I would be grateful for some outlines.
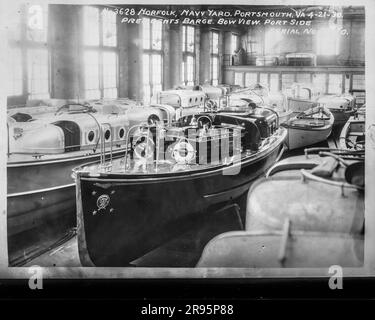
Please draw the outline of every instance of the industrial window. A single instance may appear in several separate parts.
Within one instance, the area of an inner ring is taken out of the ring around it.
[[[271,92],[278,92],[279,90],[279,74],[275,73],[271,73],[273,74],[270,74],[270,83],[269,88]]]
[[[329,74],[328,83],[328,93],[331,94],[340,94],[342,93],[343,83],[342,74]]]
[[[8,95],[13,96],[23,96],[27,99],[50,98],[50,72],[49,53],[47,37],[48,32],[48,6],[44,5],[26,5],[19,9],[20,20],[14,22],[8,34],[9,54],[9,75],[10,83]],[[28,81],[23,81],[24,76]]]
[[[182,33],[183,37],[182,46],[183,56],[182,69],[182,73],[183,83],[186,85],[194,85],[194,77],[195,55],[195,28],[191,26],[182,26]]]
[[[246,73],[245,76],[245,86],[250,86],[257,83],[258,79],[258,74],[256,73]]]
[[[212,32],[211,47],[211,81],[212,85],[218,85],[219,75],[219,33],[217,32]]]
[[[237,72],[235,72],[234,77],[234,84],[237,85],[241,86],[242,88],[243,84],[243,73]]]
[[[142,32],[143,42],[143,62],[142,60],[143,68],[143,102],[146,104],[150,103],[152,96],[156,95],[156,93],[162,90],[162,55],[163,57],[162,48],[162,38],[163,34],[162,27],[162,21],[158,19],[143,18],[143,28]]]
[[[101,96],[100,92],[99,77],[99,53],[96,51],[85,51],[84,55],[85,67],[85,72],[84,76],[85,82],[85,95],[87,99],[97,99]]]
[[[339,40],[337,31],[331,28],[327,27],[318,30],[316,35],[317,47],[317,54],[320,55],[337,55],[339,52]]]
[[[268,88],[268,73],[260,73],[259,76],[259,82],[263,85],[267,86]]]
[[[363,74],[353,74],[352,83],[352,89],[357,90],[365,90],[365,75]]]
[[[282,90],[285,90],[291,87],[291,86],[295,81],[295,74],[291,74],[285,73],[283,74],[282,75]]]
[[[311,83],[311,75],[308,73],[297,73],[296,76],[296,81],[299,83]]]
[[[83,57],[84,71],[84,79],[85,97],[88,99],[113,98],[118,98],[118,59],[117,34],[116,13],[106,8],[90,7],[85,7],[83,14],[84,37],[83,41],[85,45]]]
[[[326,74],[324,73],[316,73],[318,74],[314,74],[312,80],[313,86],[317,95],[326,93]]]

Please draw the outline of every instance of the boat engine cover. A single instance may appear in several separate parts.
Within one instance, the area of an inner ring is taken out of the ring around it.
[[[39,154],[55,154],[64,153],[64,135],[63,130],[59,127],[55,125],[51,124],[47,124],[36,128],[35,127],[31,130],[24,129],[22,136],[16,139],[13,138],[10,145],[10,151],[16,153]]]

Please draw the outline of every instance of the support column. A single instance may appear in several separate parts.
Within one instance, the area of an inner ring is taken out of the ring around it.
[[[210,74],[211,63],[210,62],[210,32],[208,28],[202,28],[201,30],[200,45],[200,59],[199,64],[200,68],[199,73],[199,82],[200,84],[204,84],[206,82],[210,82],[211,79]]]
[[[51,58],[51,97],[59,99],[76,99],[83,96],[83,88],[81,88],[80,83],[83,83],[80,78],[83,72],[80,49],[81,37],[80,15],[82,14],[80,6],[54,5],[49,9],[50,25],[50,34]]]

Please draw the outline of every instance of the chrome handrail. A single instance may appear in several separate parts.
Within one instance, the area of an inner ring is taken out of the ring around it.
[[[108,126],[110,131],[110,161],[108,166],[109,168],[112,164],[113,156],[113,129],[110,123],[102,123],[100,127],[100,137],[102,141],[101,142],[100,149],[101,147],[100,158],[100,165],[101,169],[107,168],[106,167],[106,142],[104,134],[104,127]]]

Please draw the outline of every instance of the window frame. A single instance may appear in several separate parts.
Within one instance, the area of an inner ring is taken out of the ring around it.
[[[145,40],[144,33],[144,27],[143,29],[144,24],[142,24],[142,59],[143,61],[143,56],[147,55],[149,60],[148,66],[149,70],[148,71],[149,78],[147,82],[143,79],[144,73],[142,68],[142,79],[141,83],[142,89],[142,99],[143,103],[149,103],[154,94],[153,93],[155,86],[160,86],[162,91],[164,86],[163,77],[164,76],[163,72],[164,54],[163,55],[164,46],[164,42],[162,41],[164,34],[164,26],[161,19],[153,17],[145,16],[144,15],[143,19],[149,19],[149,38],[148,36],[149,44],[148,42],[149,48],[144,48],[143,45]],[[161,41],[160,48],[153,48],[153,20],[161,20]],[[160,56],[160,83],[154,83],[153,78],[154,71],[155,67],[152,61],[154,56]],[[145,88],[147,85],[149,88],[149,96],[146,98],[145,96],[146,92]]]
[[[21,78],[21,89],[19,94],[13,94],[13,92],[7,92],[8,99],[15,100],[21,99],[26,101],[30,99],[34,99],[51,98],[51,48],[49,38],[49,33],[48,22],[49,18],[48,5],[42,4],[35,4],[32,3],[28,4],[22,4],[19,9],[20,15],[19,24],[16,31],[18,33],[18,37],[14,38],[7,38],[8,48],[8,54],[10,54],[12,50],[20,50]],[[39,50],[46,51],[47,59],[45,62],[47,69],[47,85],[46,92],[32,92],[32,83],[30,68],[30,58],[29,53],[34,50]],[[45,22],[44,31],[46,35],[44,40],[33,40],[29,38],[28,28],[29,8],[36,5],[41,6],[42,10],[43,18]],[[38,96],[44,95],[46,93],[46,97],[39,98]],[[13,76],[11,80],[12,82],[12,88],[14,85],[13,80]],[[12,67],[13,63],[10,63],[9,66]]]
[[[196,35],[196,29],[194,26],[186,25],[182,25],[182,39],[183,43],[182,48],[182,83],[185,85],[194,85],[195,83],[196,76],[196,72],[194,67],[196,62],[196,43],[195,39]],[[187,49],[188,47],[188,33],[189,29],[193,29],[193,50],[191,51]],[[188,66],[188,62],[189,58],[193,58],[193,68],[192,81],[189,81],[189,75],[188,70],[189,70]]]
[[[104,45],[103,16],[103,12],[107,11],[112,11],[106,7],[90,5],[83,6],[82,17],[83,24],[82,31],[82,44],[83,48],[82,52],[83,66],[83,85],[85,98],[87,99],[87,91],[95,89],[86,89],[86,85],[85,81],[86,75],[86,68],[84,56],[86,52],[98,52],[99,69],[98,76],[98,86],[97,90],[99,91],[100,95],[97,99],[114,98],[118,98],[119,94],[119,63],[118,32],[118,15],[113,11],[114,16],[116,23],[116,45]],[[99,12],[98,16],[98,20],[99,44],[95,45],[86,44],[84,39],[85,35],[85,14],[84,10],[87,8],[96,8]],[[104,53],[111,52],[115,54],[116,59],[115,65],[116,75],[115,77],[116,87],[113,88],[111,87],[108,88],[104,87]],[[109,89],[115,89],[117,95],[109,97],[105,95],[105,91]]]
[[[213,85],[218,85],[220,76],[220,70],[219,72],[220,66],[220,32],[217,30],[211,30],[210,49],[210,83]],[[217,76],[218,77],[214,78],[214,60],[217,59]],[[217,35],[217,52],[214,51],[214,35]]]

